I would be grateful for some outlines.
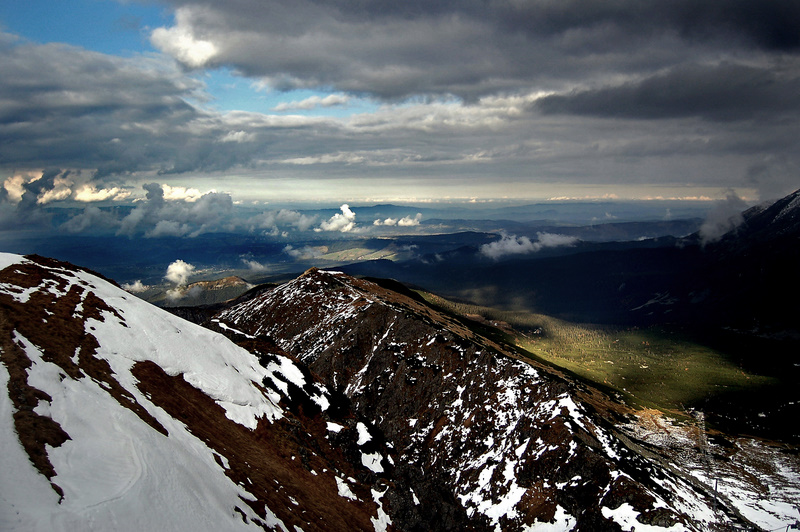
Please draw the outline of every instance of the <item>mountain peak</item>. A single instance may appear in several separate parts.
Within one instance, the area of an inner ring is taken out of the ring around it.
[[[309,276],[311,276],[315,274],[320,271],[320,269],[316,267],[311,267],[303,273],[300,277]]]
[[[235,337],[269,340],[310,368],[329,387],[344,394],[352,403],[355,412],[369,420],[398,453],[393,478],[405,478],[416,499],[427,501],[412,513],[405,503],[395,521],[401,528],[518,530],[548,524],[560,530],[576,528],[607,529],[636,522],[679,530],[695,530],[689,508],[706,507],[712,502],[689,486],[685,477],[647,461],[586,405],[580,391],[562,377],[520,359],[506,347],[469,329],[465,324],[414,299],[368,281],[333,272],[315,271],[216,315],[214,322]],[[652,469],[662,476],[657,483],[640,472]],[[628,518],[609,510],[624,508]]]
[[[795,231],[800,230],[800,189],[776,201],[761,211],[765,217],[771,219],[773,223],[785,225],[793,227]],[[748,216],[749,211],[745,213],[745,218],[752,218],[756,215]]]

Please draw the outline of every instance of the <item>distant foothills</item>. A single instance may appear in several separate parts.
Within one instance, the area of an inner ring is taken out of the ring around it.
[[[140,280],[148,286],[163,283],[166,267],[178,259],[196,266],[192,280],[210,280],[235,274],[253,282],[265,276],[298,273],[312,266],[332,267],[370,259],[409,260],[450,252],[462,246],[480,246],[506,235],[505,244],[513,243],[509,237],[539,241],[539,234],[568,236],[586,242],[627,241],[692,234],[712,217],[728,223],[728,216],[738,214],[744,202],[733,197],[719,203],[707,201],[557,201],[520,205],[509,202],[420,204],[412,205],[335,205],[330,208],[234,204],[228,195],[210,193],[194,198],[168,199],[160,186],[151,185],[146,200],[126,206],[112,203],[73,207],[43,205],[28,213],[20,201],[8,230],[0,232],[0,250],[22,254],[38,254],[85,265],[124,284]],[[510,249],[493,249],[495,256]],[[516,249],[524,253],[537,247]]]
[[[798,191],[782,199],[740,211],[723,209],[688,219],[627,221],[582,225],[570,223],[474,219],[447,222],[460,231],[429,234],[431,226],[423,223],[404,234],[379,236],[356,233],[339,233],[327,239],[312,231],[314,239],[287,242],[254,235],[210,234],[189,238],[123,240],[107,237],[68,242],[50,251],[94,268],[124,284],[131,291],[162,306],[193,306],[218,303],[239,295],[261,283],[276,283],[291,279],[309,267],[333,268],[357,275],[394,279],[458,300],[504,309],[534,311],[577,322],[646,326],[661,323],[735,329],[787,339],[794,336],[797,326],[780,303],[798,290],[791,280],[798,267]],[[397,220],[408,208],[383,205],[370,210],[370,218],[382,214]]]

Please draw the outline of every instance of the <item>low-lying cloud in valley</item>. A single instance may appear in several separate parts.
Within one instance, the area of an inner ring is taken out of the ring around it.
[[[257,272],[263,272],[268,270],[268,266],[260,262],[251,259],[243,258],[241,260],[250,271]]]
[[[292,245],[286,245],[282,252],[296,260],[307,260],[317,258],[325,254],[328,250],[327,246],[307,246],[296,247]]]
[[[747,208],[747,204],[733,192],[729,192],[725,199],[717,202],[701,226],[699,232],[701,243],[705,245],[713,242],[719,240],[722,236],[738,227],[744,220],[742,213]]]
[[[199,288],[187,289],[188,280],[195,272],[195,266],[180,259],[178,259],[170,264],[167,269],[164,279],[176,285],[174,287],[166,291],[165,295],[169,301],[175,302],[185,298],[197,295]]]
[[[480,249],[480,253],[485,256],[495,260],[511,255],[523,255],[537,252],[544,248],[563,247],[573,246],[580,240],[575,237],[550,233],[538,232],[536,241],[531,241],[527,236],[519,236],[503,233],[500,240],[482,245]]]
[[[122,285],[122,288],[127,291],[134,294],[140,294],[146,291],[151,287],[143,284],[141,280],[136,280],[131,283],[126,283]]]
[[[418,213],[414,216],[406,216],[399,219],[395,218],[377,219],[373,222],[373,226],[390,226],[409,227],[418,226],[422,218],[422,213]]]

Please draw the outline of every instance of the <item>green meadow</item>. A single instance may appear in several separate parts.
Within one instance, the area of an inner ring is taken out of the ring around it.
[[[422,296],[433,305],[460,316],[481,322],[485,320],[500,326],[499,339],[514,345],[525,355],[565,370],[621,395],[632,405],[655,408],[680,414],[688,407],[718,395],[737,394],[772,384],[773,379],[749,372],[718,351],[691,341],[679,333],[662,328],[619,328],[571,323],[544,315],[521,311],[506,311],[450,301],[422,291]]]

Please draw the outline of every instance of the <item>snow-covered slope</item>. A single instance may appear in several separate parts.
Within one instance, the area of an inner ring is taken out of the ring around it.
[[[253,354],[217,334],[163,312],[86,271],[42,258],[0,254],[0,390],[0,530],[210,530],[269,529],[337,530],[381,529],[389,522],[381,501],[389,486],[376,475],[387,449],[361,441],[371,438],[371,429],[354,418],[345,405],[289,358],[277,353]]]

